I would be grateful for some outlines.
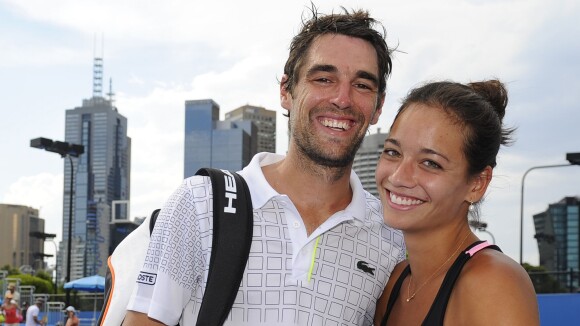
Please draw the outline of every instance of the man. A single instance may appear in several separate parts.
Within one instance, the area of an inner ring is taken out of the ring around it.
[[[76,315],[76,310],[73,306],[69,306],[65,309],[67,316],[67,320],[65,326],[79,326],[79,319]]]
[[[404,259],[404,247],[401,233],[383,225],[380,202],[363,189],[359,180],[351,169],[355,153],[363,139],[369,125],[377,122],[384,101],[386,81],[391,69],[390,54],[382,34],[372,27],[378,23],[363,11],[345,12],[341,14],[320,15],[314,7],[313,16],[293,39],[280,87],[281,106],[288,110],[290,139],[287,156],[265,153],[257,154],[241,172],[250,189],[254,211],[254,229],[251,250],[242,283],[226,324],[241,325],[372,325],[377,299],[380,295],[395,263]],[[202,207],[211,201],[209,179],[197,176],[185,180],[162,209],[154,229],[143,272],[153,274],[154,282],[138,283],[129,303],[124,325],[195,325],[204,290],[211,247],[212,221],[210,212],[203,212]]]
[[[40,298],[39,298],[35,300],[35,304],[31,305],[27,310],[26,315],[26,322],[25,326],[34,326],[39,325],[43,326],[45,323],[39,317],[40,309],[43,307],[44,303],[44,299]]]

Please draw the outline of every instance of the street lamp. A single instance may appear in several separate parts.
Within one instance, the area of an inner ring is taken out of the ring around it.
[[[487,229],[487,223],[474,220],[471,220],[468,222],[471,227],[478,231],[486,233],[492,238],[492,244],[494,244],[496,243],[494,235],[489,231]]]
[[[46,242],[46,241],[50,241],[55,247],[55,255],[56,257],[58,251],[58,247],[54,239],[56,236],[56,234],[46,233],[41,232],[37,231],[31,231],[33,232],[29,232],[29,235],[35,238],[41,239]],[[58,282],[58,258],[56,258],[55,261],[55,267],[54,294],[57,294]],[[47,255],[44,257],[50,257],[53,255]]]
[[[78,157],[84,153],[84,146],[60,141],[54,141],[50,139],[40,137],[30,140],[30,147],[41,149],[59,154],[63,158],[68,157],[70,165],[70,181],[69,204],[68,238],[67,251],[67,270],[65,282],[70,282],[71,260],[72,232],[72,225],[73,215],[72,211],[73,201],[73,188],[74,168],[72,160],[72,157]],[[66,304],[70,304],[70,289],[67,289],[66,294]]]
[[[521,187],[520,215],[520,241],[519,248],[520,246],[519,258],[519,262],[521,266],[523,263],[523,223],[524,217],[523,219],[524,212],[523,214],[524,206],[524,186],[525,178],[529,172],[533,170],[540,169],[550,168],[565,167],[575,165],[580,165],[580,152],[575,153],[567,153],[566,158],[569,162],[569,164],[546,165],[540,166],[536,166],[532,167],[525,171],[522,178]]]

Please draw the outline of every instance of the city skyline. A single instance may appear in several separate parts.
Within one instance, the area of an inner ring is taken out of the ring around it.
[[[64,141],[65,110],[79,106],[82,100],[92,96],[92,58],[103,54],[105,90],[111,77],[115,104],[128,120],[128,136],[132,138],[131,179],[131,216],[144,216],[160,206],[183,179],[184,101],[211,98],[221,105],[220,119],[228,112],[247,103],[277,111],[277,153],[284,153],[287,147],[286,119],[279,104],[278,86],[289,43],[310,3],[276,3],[264,1],[229,2],[227,12],[220,3],[197,4],[178,0],[137,6],[125,1],[107,3],[88,1],[82,5],[66,1],[55,2],[0,0],[0,41],[4,50],[0,54],[0,136],[5,155],[0,164],[0,203],[35,207],[46,220],[46,232],[61,234],[64,160],[28,147],[30,139],[41,137]],[[574,1],[497,1],[479,2],[463,0],[398,2],[394,1],[331,1],[319,3],[320,11],[327,13],[342,6],[367,9],[386,26],[388,43],[395,47],[393,76],[387,81],[387,97],[379,123],[370,130],[387,132],[401,99],[409,89],[426,80],[450,79],[465,82],[497,77],[506,83],[510,96],[505,123],[517,127],[515,145],[501,149],[493,181],[482,206],[482,216],[503,251],[517,261],[519,254],[520,190],[523,173],[535,165],[566,164],[566,152],[580,152],[580,138],[576,129],[580,119],[580,76],[580,44],[574,41],[580,34],[580,4]],[[524,212],[524,261],[538,264],[538,250],[534,236],[532,215],[546,210],[549,204],[570,196],[580,196],[580,166],[533,171],[526,177]],[[256,9],[268,15],[257,15]]]

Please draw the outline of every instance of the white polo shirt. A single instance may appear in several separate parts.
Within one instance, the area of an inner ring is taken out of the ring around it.
[[[282,160],[284,156],[268,153],[260,153],[255,156],[249,165],[240,172],[248,184],[252,199],[254,217],[253,238],[248,261],[240,288],[225,325],[372,325],[377,298],[380,296],[394,266],[405,258],[405,252],[402,233],[383,224],[381,202],[364,190],[357,176],[352,171],[350,181],[353,192],[352,202],[345,209],[334,214],[309,236],[296,208],[287,196],[276,192],[265,179],[261,167]],[[212,241],[211,186],[208,177],[195,176],[185,180],[164,205],[155,226],[142,272],[155,275],[155,283],[138,283],[127,309],[142,312],[168,325],[195,325],[205,288]],[[307,277],[312,266],[311,278]]]

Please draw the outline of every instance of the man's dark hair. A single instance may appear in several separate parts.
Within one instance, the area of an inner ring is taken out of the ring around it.
[[[353,10],[350,12],[342,6],[343,13],[323,15],[318,12],[316,7],[313,4],[310,10],[313,16],[309,19],[303,19],[301,31],[291,40],[289,56],[284,67],[284,72],[288,77],[283,86],[291,93],[295,85],[299,78],[299,72],[311,44],[318,37],[325,34],[337,34],[349,36],[362,39],[368,41],[376,50],[378,62],[379,81],[378,90],[381,95],[386,89],[386,81],[392,70],[391,51],[388,47],[385,40],[386,34],[384,26],[376,20],[370,17],[368,11],[360,10]],[[380,27],[380,31],[373,28],[375,26]]]

